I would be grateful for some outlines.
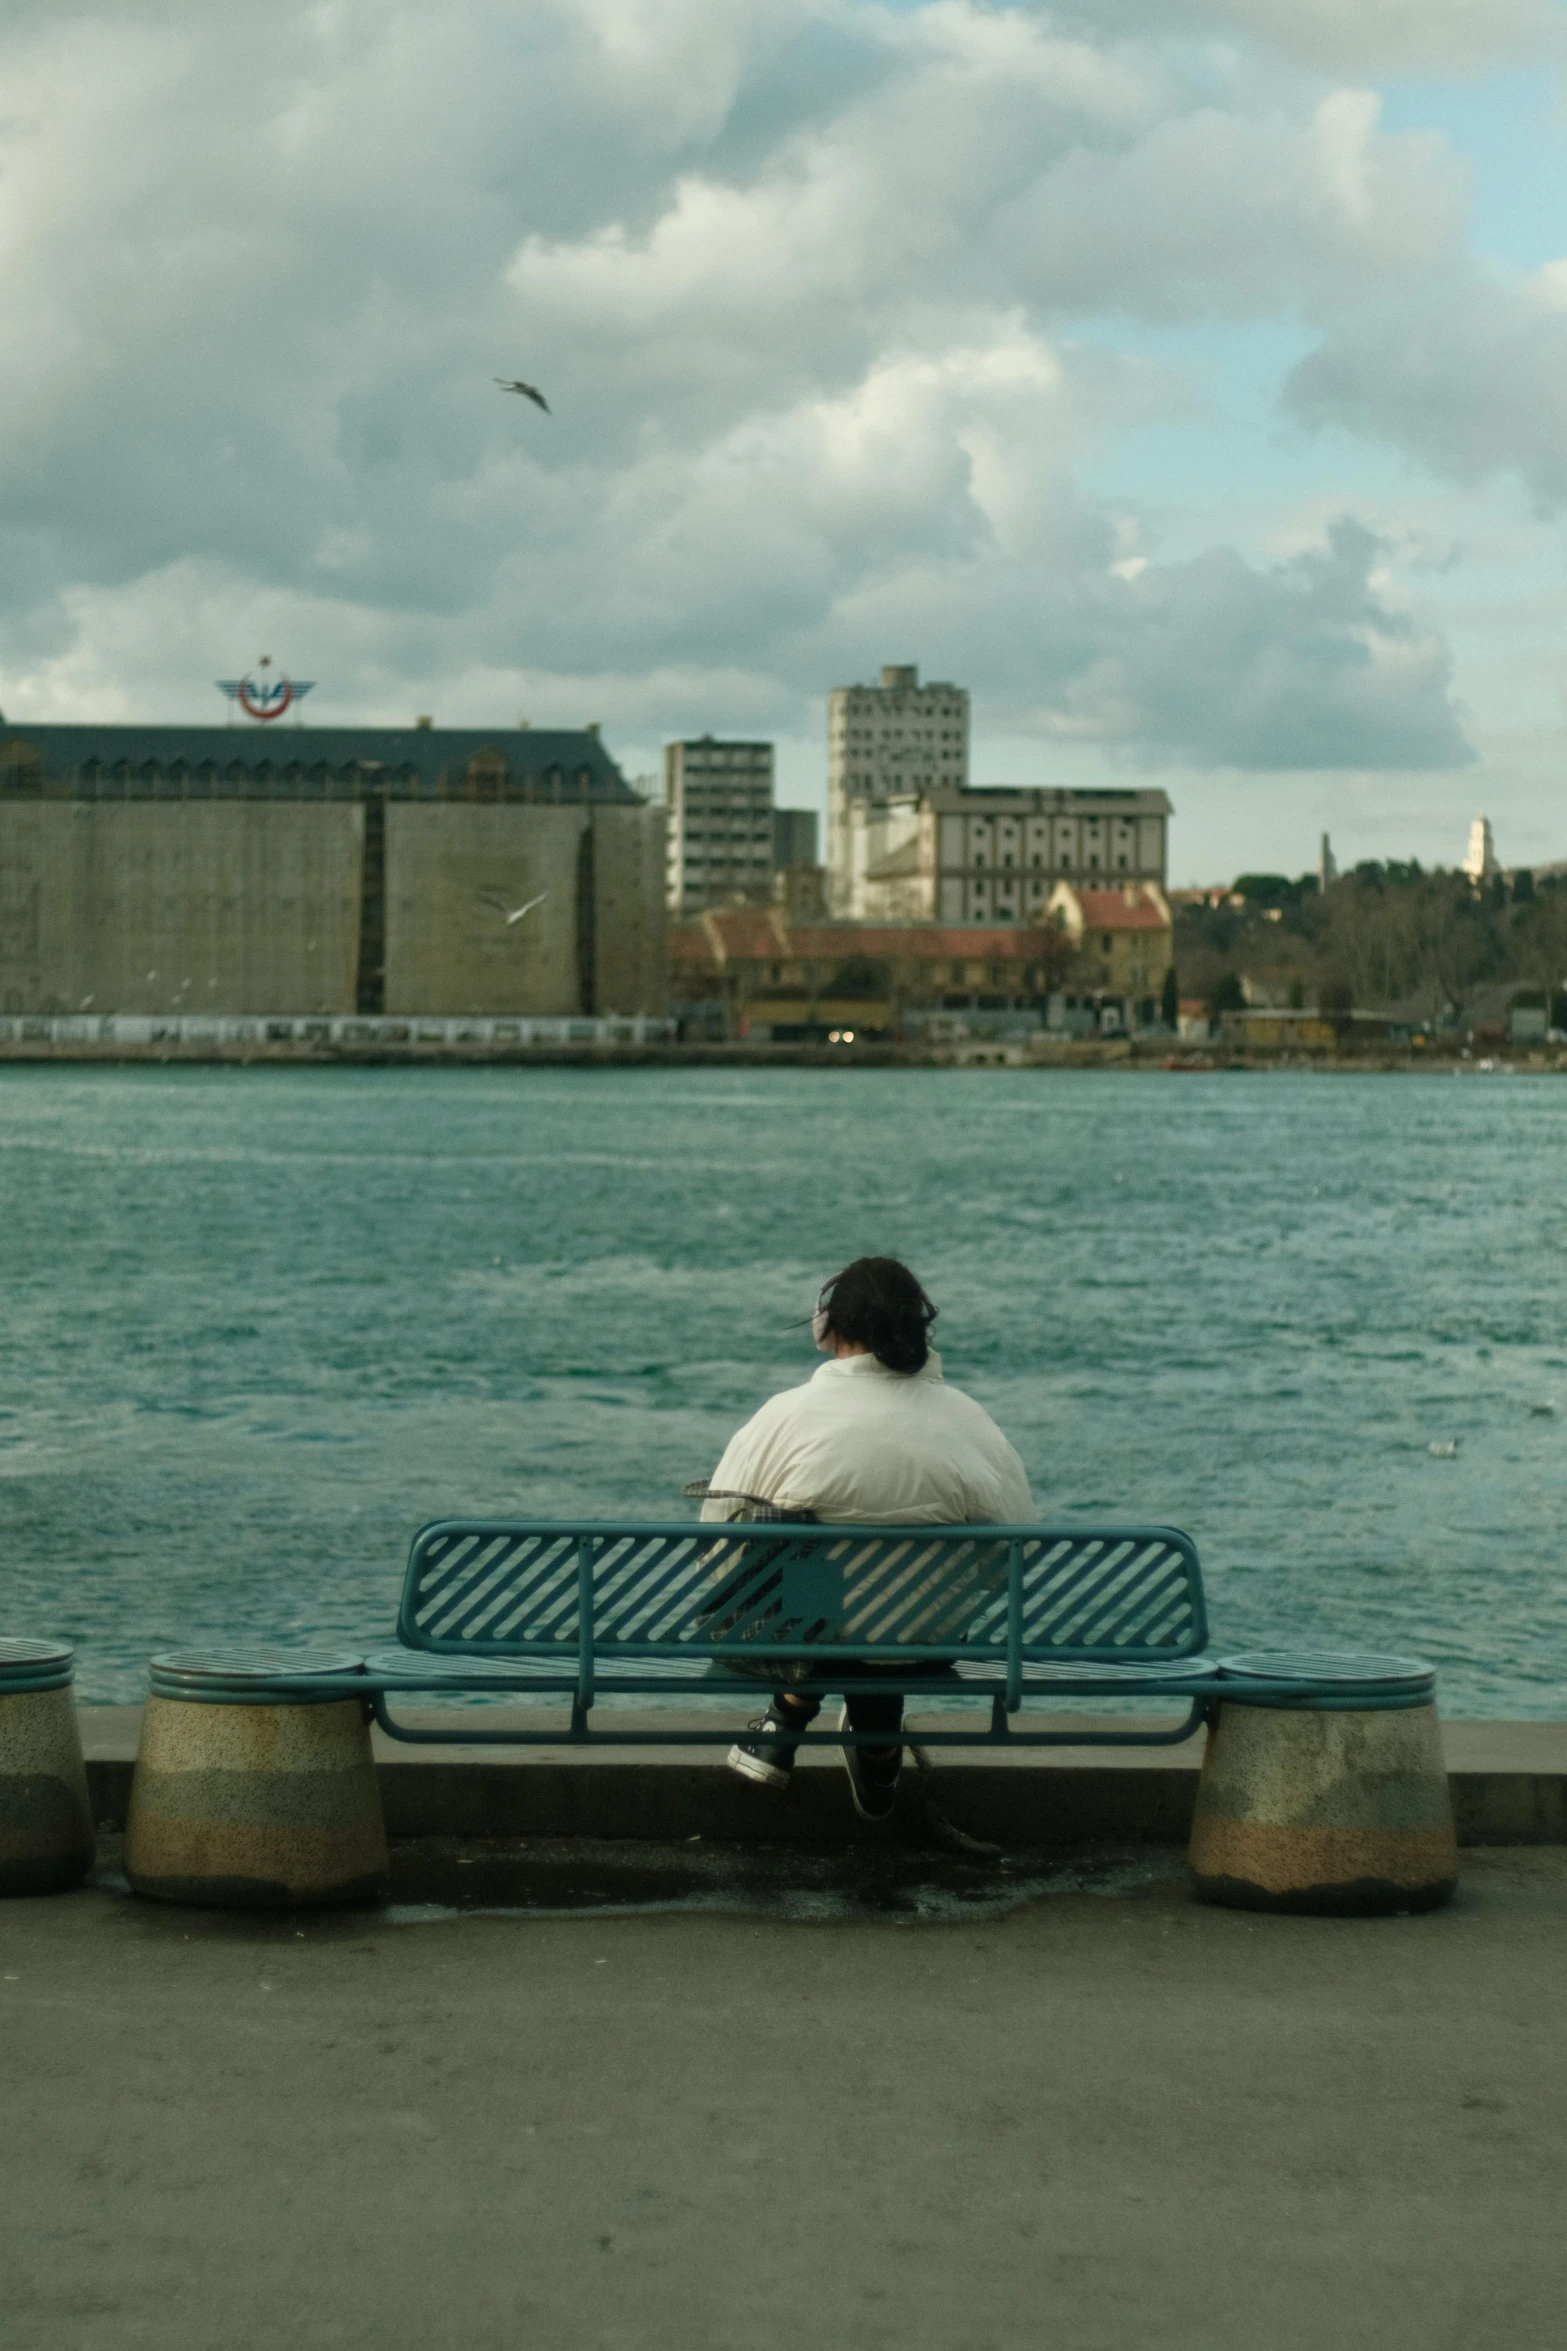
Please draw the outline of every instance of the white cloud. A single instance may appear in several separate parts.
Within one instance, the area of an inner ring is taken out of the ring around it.
[[[1164,321],[1200,315],[1269,316],[1296,306],[1309,313],[1335,312],[1367,289],[1384,290],[1404,271],[1442,260],[1452,248],[1462,213],[1462,177],[1439,140],[1423,134],[1379,135],[1379,101],[1371,91],[1340,90],[1323,97],[1307,115],[1203,106],[1165,119],[1122,153],[1079,146],[999,216],[996,236],[1020,283],[1053,310],[1117,309]]]
[[[1107,532],[1091,548],[1092,520],[1086,516],[1075,567],[996,563],[972,567],[963,592],[930,568],[866,587],[846,601],[842,625],[865,643],[925,642],[941,626],[945,667],[967,676],[986,645],[1005,635],[997,699],[1033,732],[1066,744],[1090,744],[1139,765],[1251,770],[1439,770],[1467,764],[1474,756],[1451,705],[1451,660],[1440,634],[1402,609],[1380,572],[1393,555],[1387,542],[1349,517],[1332,524],[1323,541],[1263,567],[1222,546],[1178,564],[1116,554]]]
[[[1543,513],[1559,512],[1567,501],[1567,263],[1553,263],[1519,281],[1461,268],[1345,319],[1292,373],[1286,396],[1301,418],[1391,440],[1458,481],[1473,482],[1503,471],[1519,475]]]
[[[1216,18],[1239,33],[1264,37],[1290,56],[1332,71],[1475,72],[1561,46],[1563,15],[1555,0],[1221,0]]]
[[[1376,94],[1352,89],[1249,101],[1236,73],[1222,99],[1150,50],[1096,58],[1014,16],[984,19],[955,0],[939,0],[904,32],[898,80],[778,148],[761,171],[742,181],[689,170],[678,175],[664,209],[637,230],[615,217],[578,240],[530,235],[508,273],[529,314],[616,345],[630,337],[708,341],[746,334],[736,365],[828,363],[851,323],[861,339],[899,329],[913,307],[967,300],[1028,301],[1042,317],[1124,311],[1164,320],[1204,313],[1270,316],[1293,305],[1319,309],[1446,255],[1460,226],[1465,177],[1439,139],[1423,134],[1382,135]]]
[[[1050,11],[1058,20],[1086,20],[1100,30],[1221,35],[1267,47],[1299,63],[1334,73],[1462,74],[1483,72],[1502,64],[1562,51],[1563,13],[1558,0],[1079,0],[1067,0]]]
[[[1389,600],[1385,543],[1347,518],[1332,526],[1326,544],[1261,570],[1221,547],[1183,565],[1146,567],[1117,592],[1107,587],[1098,605],[1105,645],[1041,713],[1046,730],[1083,731],[1136,748],[1143,758],[1247,769],[1438,768],[1466,764],[1473,756],[1450,705],[1451,661],[1440,635],[1410,619]]]
[[[1462,175],[1439,140],[1382,131],[1373,95],[1280,65],[1286,12],[1238,5],[1045,16],[948,0],[900,12],[855,0],[470,0],[438,14],[385,0],[281,4],[265,28],[231,0],[92,12],[62,1],[9,13],[0,32],[0,413],[0,674],[8,707],[204,708],[206,681],[266,646],[322,679],[313,711],[563,712],[633,728],[790,724],[826,685],[871,666],[894,637],[1018,722],[1136,759],[1395,767],[1463,758],[1443,645],[1370,576],[1377,549],[1353,527],[1281,564],[1226,546],[1167,562],[1150,504],[1089,494],[1085,470],[1124,435],[1194,412],[1201,395],[1180,371],[1116,350],[1095,320],[1310,317],[1340,367],[1459,251]],[[553,417],[497,394],[490,377],[516,372],[545,384]],[[1302,8],[1326,44],[1352,41],[1348,13]],[[1364,369],[1385,402],[1398,371],[1373,351]],[[1453,42],[1471,18],[1430,0]]]

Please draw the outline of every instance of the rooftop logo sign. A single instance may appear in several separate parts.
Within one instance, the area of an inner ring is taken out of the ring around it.
[[[296,681],[280,670],[275,672],[269,656],[263,656],[254,670],[241,679],[217,681],[221,691],[232,700],[253,720],[265,723],[282,717],[287,710],[312,690],[314,681]]]

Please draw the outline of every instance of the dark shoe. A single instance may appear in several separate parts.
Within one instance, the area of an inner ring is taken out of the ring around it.
[[[728,1767],[752,1781],[780,1793],[788,1788],[797,1750],[798,1740],[806,1725],[796,1717],[791,1721],[792,1710],[782,1711],[775,1701],[763,1716],[747,1724],[748,1736],[731,1747],[727,1759]]]
[[[842,1751],[855,1808],[864,1819],[877,1821],[888,1819],[894,1812],[902,1759],[901,1745],[883,1749],[845,1746]],[[848,1710],[845,1706],[838,1723],[840,1731],[849,1726]]]

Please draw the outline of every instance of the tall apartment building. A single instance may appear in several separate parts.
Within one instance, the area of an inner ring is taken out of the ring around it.
[[[667,855],[666,899],[671,912],[684,913],[740,900],[766,901],[771,894],[774,865],[774,752],[770,742],[720,741],[710,736],[668,744],[664,753]]]
[[[883,666],[879,685],[838,687],[829,694],[828,827],[827,853],[830,909],[835,916],[848,917],[853,897],[851,823],[853,808],[967,785],[969,749],[969,697],[967,691],[947,683],[919,684],[917,666]]]
[[[1034,788],[1020,787],[931,792],[851,805],[845,866],[847,885],[842,913],[850,919],[880,922],[1040,922],[1052,891],[1060,881],[1091,888],[1165,882],[1170,801],[1162,790]]]

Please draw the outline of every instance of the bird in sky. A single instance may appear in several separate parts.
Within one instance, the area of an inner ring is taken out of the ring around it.
[[[544,901],[548,895],[547,891],[536,896],[517,908],[508,910],[504,899],[491,893],[481,893],[484,902],[500,914],[508,927],[513,926]]]
[[[498,379],[493,379],[503,390],[524,396],[533,402],[547,414],[552,413],[544,396],[536,387],[519,380]]]

